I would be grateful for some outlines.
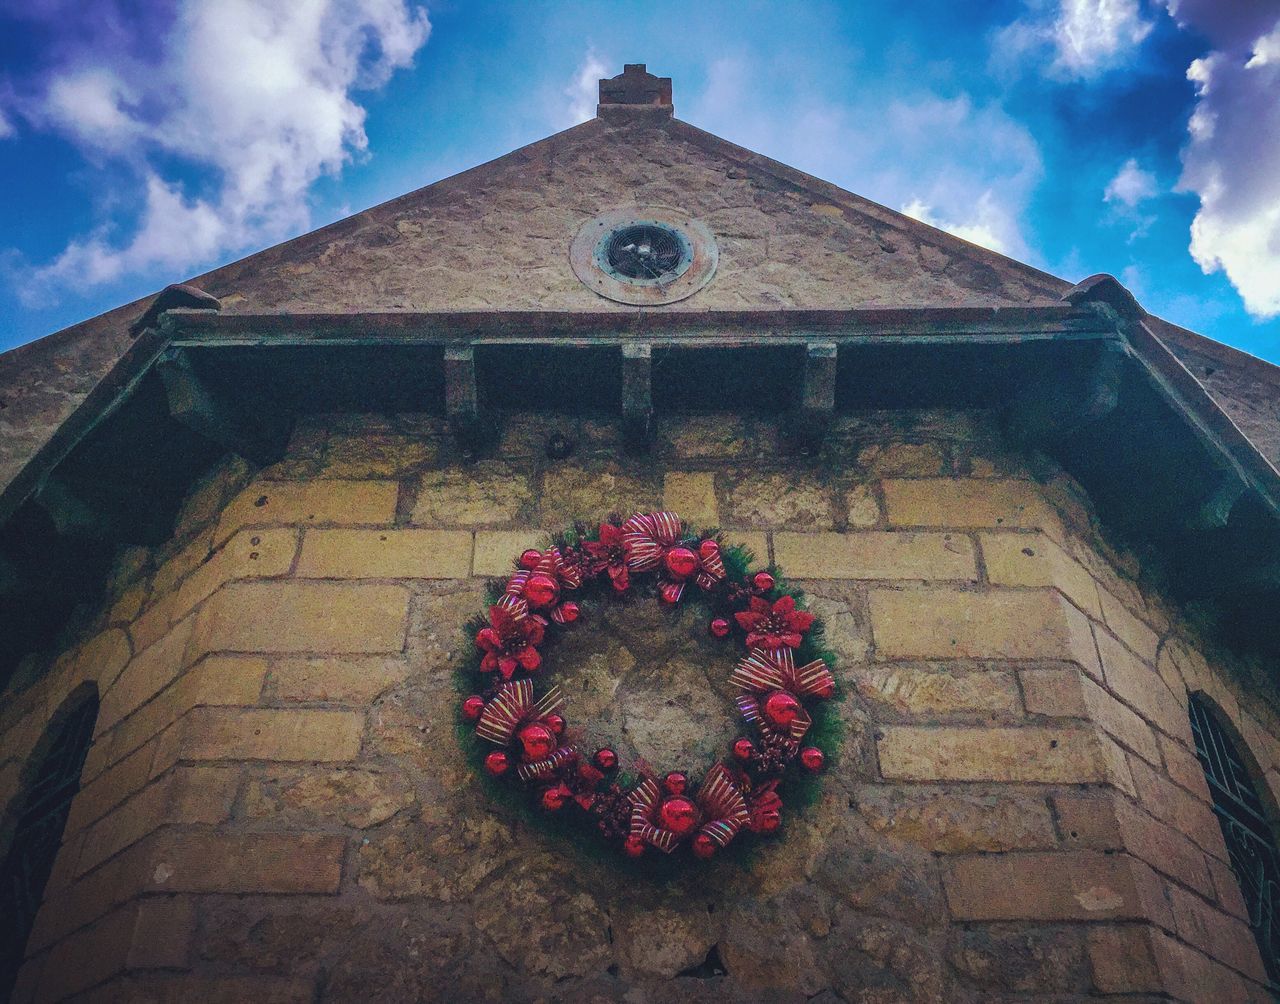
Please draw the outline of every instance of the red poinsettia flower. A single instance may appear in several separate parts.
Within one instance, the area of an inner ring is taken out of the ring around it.
[[[595,575],[607,573],[616,592],[625,592],[629,587],[629,571],[627,565],[627,552],[621,527],[608,523],[600,523],[599,541],[587,541],[582,544],[582,549],[588,558],[591,574]]]
[[[783,596],[772,604],[760,597],[751,597],[749,610],[735,614],[738,625],[747,631],[746,645],[750,648],[760,647],[774,649],[786,647],[795,648],[801,644],[803,634],[809,630],[814,620],[813,614],[795,609],[795,599],[790,596]]]
[[[532,673],[541,666],[541,656],[535,646],[542,642],[544,635],[544,622],[537,616],[515,612],[501,605],[493,605],[489,611],[489,624],[477,633],[476,645],[484,653],[480,670],[488,672],[499,671],[505,679],[509,679],[519,667]]]

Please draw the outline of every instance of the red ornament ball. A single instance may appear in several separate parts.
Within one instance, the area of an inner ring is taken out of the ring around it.
[[[565,805],[566,797],[564,793],[559,787],[544,789],[541,800],[543,808],[549,811],[557,811]]]
[[[550,727],[540,723],[532,723],[521,728],[518,735],[527,757],[532,760],[540,759],[549,755],[556,747],[555,737]]]
[[[535,549],[527,549],[521,555],[518,563],[520,568],[531,571],[538,566],[542,559],[542,553]]]
[[[670,795],[676,796],[683,795],[687,788],[688,780],[686,773],[678,771],[671,771],[663,778],[663,786]]]
[[[684,547],[673,547],[665,553],[664,559],[666,567],[671,576],[679,580],[686,579],[699,568],[699,558],[693,551]]]
[[[579,618],[580,612],[579,606],[576,602],[570,601],[566,601],[558,607],[560,619],[565,623],[573,623]]]
[[[802,764],[807,770],[815,772],[820,770],[824,766],[825,758],[823,752],[819,749],[815,747],[805,747],[800,752],[800,759]]]
[[[767,592],[775,587],[775,579],[771,574],[765,571],[760,571],[753,576],[753,585],[755,589],[761,592]]]
[[[704,539],[699,546],[699,556],[705,560],[718,555],[720,551],[720,547],[717,541],[713,539]]]
[[[781,813],[776,810],[767,810],[760,815],[756,828],[759,832],[766,833],[773,833],[781,826]]]
[[[709,859],[715,854],[717,847],[716,843],[710,836],[705,833],[699,833],[693,839],[691,844],[694,855],[700,859]]]
[[[510,765],[509,756],[504,752],[496,751],[488,754],[484,761],[486,770],[493,776],[500,776],[508,770]]]
[[[635,858],[639,858],[645,853],[646,847],[645,841],[640,837],[636,835],[630,835],[625,840],[623,844],[623,851],[628,857]]]
[[[673,797],[666,800],[659,809],[659,820],[662,827],[674,833],[678,836],[685,836],[694,830],[697,825],[697,812],[692,802],[682,797]]]
[[[749,761],[755,752],[755,746],[748,738],[740,737],[734,743],[732,749],[734,757],[740,761],[744,762]]]
[[[465,720],[469,722],[473,722],[478,720],[483,712],[485,705],[484,699],[477,695],[473,695],[466,698],[462,705],[462,714]]]
[[[618,757],[615,751],[610,748],[605,747],[597,750],[593,755],[593,760],[596,766],[602,770],[613,770],[618,764]]]
[[[565,720],[561,715],[553,713],[546,716],[542,720],[544,724],[552,730],[557,736],[562,734],[565,728]]]
[[[728,620],[724,618],[715,618],[710,622],[709,629],[710,634],[717,638],[725,638],[730,632],[731,626]]]
[[[524,588],[524,597],[532,607],[542,608],[552,605],[559,598],[559,583],[549,575],[538,573],[530,577]]]
[[[790,692],[779,690],[769,694],[763,703],[763,712],[766,719],[773,725],[779,728],[785,728],[791,725],[800,714],[801,704]]]

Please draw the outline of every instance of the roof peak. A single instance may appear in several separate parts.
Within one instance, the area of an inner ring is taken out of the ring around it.
[[[597,114],[603,115],[619,111],[659,109],[669,116],[673,115],[672,82],[671,77],[658,77],[648,72],[645,64],[624,64],[624,71],[615,77],[600,79],[599,84],[599,102]]]

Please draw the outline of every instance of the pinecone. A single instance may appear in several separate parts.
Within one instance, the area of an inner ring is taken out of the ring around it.
[[[630,831],[631,804],[629,798],[615,787],[598,794],[591,810],[597,818],[597,824],[603,836],[607,839],[625,839]]]
[[[750,766],[757,775],[767,777],[782,775],[790,759],[794,756],[797,746],[796,742],[789,737],[772,731],[763,731],[757,743],[756,749],[750,761]]]

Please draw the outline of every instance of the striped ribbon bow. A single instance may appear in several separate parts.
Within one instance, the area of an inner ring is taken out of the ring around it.
[[[765,719],[763,706],[769,695],[778,692],[788,693],[797,698],[805,696],[828,698],[834,691],[834,678],[825,662],[819,659],[796,668],[793,649],[783,647],[775,649],[754,648],[735,666],[730,675],[730,682],[751,695],[765,695],[763,700],[758,696],[741,696],[736,703],[745,720],[754,723],[763,721],[767,727],[770,723]],[[794,718],[787,727],[791,739],[799,741],[812,725],[812,718],[798,701]]]
[[[622,525],[623,541],[627,551],[627,566],[631,571],[640,572],[660,569],[662,576],[659,589],[662,600],[668,603],[678,602],[689,578],[704,590],[709,590],[727,574],[717,541],[709,538],[701,540],[696,551],[688,549],[693,561],[686,572],[679,574],[666,559],[669,551],[677,547],[684,548],[681,538],[682,524],[676,513],[664,512],[631,515]]]
[[[679,844],[680,836],[674,832],[659,826],[654,823],[662,797],[658,782],[652,777],[646,777],[629,795],[632,805],[630,834],[641,838],[665,853],[671,853]]]
[[[503,683],[497,696],[487,704],[477,724],[476,733],[482,738],[500,745],[510,745],[520,725],[540,720],[557,711],[563,705],[563,698],[558,687],[553,687],[535,702],[533,698],[533,683],[530,678]]]
[[[697,801],[705,821],[697,832],[704,833],[722,849],[728,845],[751,817],[743,794],[727,769],[723,764],[718,764],[710,770],[699,791]]]

